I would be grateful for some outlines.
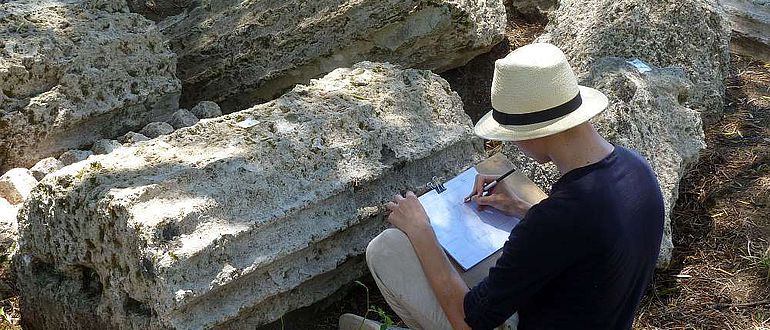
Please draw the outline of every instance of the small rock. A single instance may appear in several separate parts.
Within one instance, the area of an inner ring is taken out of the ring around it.
[[[0,177],[0,196],[12,204],[18,204],[24,201],[29,196],[32,189],[36,186],[38,182],[29,170],[24,168],[15,168],[10,170]]]
[[[19,207],[11,204],[6,200],[0,197],[0,253],[6,253],[13,244],[17,241],[18,235],[18,225],[17,216]]]
[[[155,138],[164,135],[172,133],[175,129],[170,124],[163,122],[153,122],[146,125],[139,133],[149,138]]]
[[[39,181],[49,174],[58,170],[65,166],[63,163],[57,159],[52,157],[48,157],[41,160],[36,163],[30,170],[34,178]]]
[[[186,109],[179,109],[173,114],[171,118],[168,122],[171,125],[176,129],[184,127],[188,127],[196,124],[199,120],[193,113]]]
[[[86,159],[94,153],[89,150],[80,150],[74,149],[76,150],[70,150],[64,153],[59,157],[59,161],[65,166],[78,162],[82,161]]]
[[[134,132],[129,132],[124,135],[118,138],[118,141],[124,144],[131,144],[143,141],[151,140],[148,137],[142,134]]]
[[[100,139],[93,144],[91,151],[95,154],[107,154],[122,146],[118,141],[109,139]]]
[[[221,109],[217,103],[210,101],[202,101],[192,108],[191,112],[198,118],[210,118],[217,117],[222,115]]]

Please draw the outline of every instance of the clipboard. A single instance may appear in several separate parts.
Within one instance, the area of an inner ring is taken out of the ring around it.
[[[458,269],[466,272],[500,250],[507,239],[511,231],[520,220],[492,208],[487,208],[480,212],[475,202],[464,203],[463,198],[470,194],[477,173],[484,174],[501,175],[515,166],[503,155],[498,153],[446,182],[440,182],[434,177],[426,186],[431,189],[419,198],[431,220],[431,224],[442,247]],[[499,183],[496,189],[505,189],[514,193],[525,201],[535,204],[548,196],[527,177],[517,171],[512,174]]]

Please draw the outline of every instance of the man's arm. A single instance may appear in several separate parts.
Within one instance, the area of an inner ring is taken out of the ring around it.
[[[439,303],[446,315],[450,323],[454,329],[471,329],[464,320],[465,316],[463,304],[464,298],[469,289],[452,265],[440,246],[433,231],[426,213],[415,195],[410,190],[404,197],[396,195],[393,202],[387,203],[386,207],[392,211],[387,220],[406,233],[420,261],[424,273]]]

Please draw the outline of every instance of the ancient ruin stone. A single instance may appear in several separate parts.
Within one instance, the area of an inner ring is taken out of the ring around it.
[[[176,15],[181,13],[191,5],[194,4],[194,0],[128,0],[128,5],[131,11],[142,14],[146,17],[156,21],[166,17]]]
[[[108,139],[102,139],[97,141],[93,145],[91,149],[92,153],[97,155],[102,154],[107,154],[122,146],[119,141]]]
[[[0,177],[0,197],[6,200],[12,204],[18,204],[24,201],[29,196],[31,191],[39,183],[37,181],[29,170],[24,168],[13,168],[1,176]]]
[[[394,65],[363,62],[351,68],[338,69],[306,86],[300,85],[276,100],[217,118],[209,119],[167,135],[66,167],[41,183],[20,213],[18,273],[25,327],[53,328],[76,319],[101,328],[248,329],[275,320],[286,312],[313,303],[362,275],[366,267],[361,256],[367,243],[385,226],[382,203],[401,189],[422,190],[433,176],[452,177],[484,156],[481,141],[475,137],[459,96],[451,91],[447,82],[429,71],[397,69]]]
[[[79,1],[85,9],[92,10],[97,10],[109,12],[119,12],[124,13],[129,12],[129,8],[127,0],[79,0]]]
[[[201,119],[217,117],[222,115],[222,112],[220,108],[215,102],[207,101],[202,101],[190,110],[196,117]]]
[[[548,14],[557,8],[559,1],[557,0],[506,0],[510,3],[507,4],[515,11],[521,14],[529,16],[544,16]]]
[[[676,68],[652,68],[651,72],[641,73],[633,66],[621,58],[603,58],[595,60],[582,84],[599,89],[609,97],[610,105],[604,112],[592,120],[597,129],[612,143],[634,149],[647,159],[656,174],[663,194],[665,205],[665,226],[658,266],[665,267],[670,260],[673,246],[670,222],[670,215],[678,196],[679,182],[687,169],[697,161],[700,150],[705,148],[704,136],[699,112],[691,108],[689,104],[698,104],[700,100],[694,98],[696,88],[683,70]],[[542,167],[523,157],[511,144],[504,149],[511,160],[537,183],[542,184],[547,189],[560,175],[554,166]]]
[[[175,76],[176,56],[165,46],[161,36],[152,22],[136,14],[103,11],[97,8],[116,9],[119,5],[99,5],[96,0],[86,1],[46,1],[20,0],[0,5],[0,80],[0,171],[16,166],[30,167],[42,158],[56,155],[68,149],[87,147],[100,138],[110,138],[141,127],[151,121],[166,121],[177,107],[181,84]]]
[[[164,135],[168,134],[174,131],[174,128],[169,124],[165,122],[153,122],[146,125],[139,133],[149,138],[155,138]]]
[[[138,142],[150,140],[151,139],[142,134],[134,132],[129,132],[124,135],[118,138],[118,141],[122,143],[123,144],[133,144]]]
[[[723,83],[729,65],[728,42],[730,38],[729,23],[715,0],[664,0],[658,1],[636,0],[577,0],[573,1],[561,1],[559,8],[554,11],[546,30],[550,34],[541,39],[559,46],[579,73],[586,73],[592,61],[605,56],[636,58],[659,67],[675,66],[683,68],[690,79],[698,85],[691,92],[698,103],[692,103],[691,107],[703,114],[704,120],[711,121],[722,116],[724,89]]]
[[[36,163],[30,170],[34,178],[39,181],[49,174],[60,169],[65,165],[57,159],[52,157],[48,157],[41,160]]]
[[[173,128],[178,129],[184,127],[188,127],[193,125],[197,123],[199,119],[187,109],[179,109],[173,114],[171,118],[168,122]]]
[[[184,85],[182,105],[190,107],[200,100],[216,101],[227,113],[269,100],[297,83],[303,83],[339,67],[346,67],[363,60],[387,62],[439,72],[465,64],[474,57],[485,52],[502,40],[506,21],[505,9],[501,0],[441,0],[433,1],[411,0],[316,1],[294,0],[283,1],[265,0],[248,1],[240,0],[226,1],[202,0],[182,14],[167,19],[159,24],[179,58],[179,75]]]
[[[65,166],[78,162],[82,161],[86,159],[94,153],[89,150],[69,150],[62,154],[58,159]]]
[[[765,62],[770,62],[770,3],[764,0],[718,0],[723,6],[731,22],[732,31],[732,37],[730,42],[731,50],[739,54],[749,56]]]

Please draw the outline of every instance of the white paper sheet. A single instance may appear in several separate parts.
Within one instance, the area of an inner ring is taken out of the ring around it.
[[[458,176],[450,180],[443,185],[448,189],[440,194],[432,190],[418,198],[426,210],[439,242],[448,254],[466,271],[502,248],[514,226],[519,223],[519,219],[506,215],[499,211],[490,207],[480,212],[475,202],[464,203],[464,199],[472,190],[477,172],[474,168],[470,168]]]

